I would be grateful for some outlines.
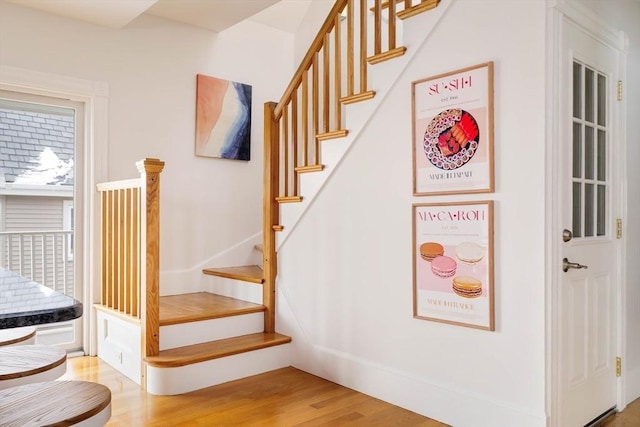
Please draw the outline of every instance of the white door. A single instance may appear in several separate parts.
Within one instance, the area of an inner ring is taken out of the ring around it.
[[[554,238],[561,240],[559,265],[563,270],[558,286],[559,354],[559,425],[563,427],[584,426],[616,407],[617,380],[616,376],[617,318],[619,279],[620,241],[616,237],[616,219],[620,217],[621,184],[616,173],[621,153],[618,147],[620,135],[617,128],[619,109],[616,92],[618,77],[619,52],[585,32],[569,21],[564,21],[562,27],[560,94],[560,197],[562,209],[561,219],[562,227]]]

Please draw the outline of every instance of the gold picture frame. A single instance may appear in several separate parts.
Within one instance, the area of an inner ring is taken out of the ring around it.
[[[421,203],[412,205],[413,236],[412,241],[413,267],[413,312],[414,318],[422,319],[493,331],[495,330],[494,310],[493,245],[493,201],[483,201],[440,203]]]
[[[412,115],[413,195],[418,196],[440,194],[489,193],[494,191],[493,96],[493,61],[430,77],[412,82]]]

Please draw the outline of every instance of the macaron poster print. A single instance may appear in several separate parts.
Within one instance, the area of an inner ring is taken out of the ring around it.
[[[418,195],[494,192],[493,157],[493,61],[412,82],[413,164],[413,194]]]
[[[494,325],[493,269],[493,201],[466,202],[430,204],[413,204],[413,245],[414,317],[493,331]]]

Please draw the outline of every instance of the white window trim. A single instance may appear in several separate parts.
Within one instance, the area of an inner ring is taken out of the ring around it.
[[[75,249],[81,251],[83,269],[78,279],[87,285],[82,297],[82,304],[88,308],[99,300],[100,284],[100,252],[92,248],[100,248],[100,214],[98,194],[95,190],[96,184],[107,180],[108,140],[108,107],[109,87],[106,82],[92,81],[4,65],[0,65],[0,89],[46,96],[65,98],[74,101],[84,103],[84,165],[76,165],[85,169],[84,185],[81,190],[77,188],[75,196],[77,203],[82,203],[85,208],[80,215],[75,218],[83,223],[84,234],[75,233]],[[97,353],[96,334],[90,334],[96,324],[95,313],[87,308],[83,317],[83,346],[87,354],[93,355]],[[84,252],[81,248],[88,248]]]

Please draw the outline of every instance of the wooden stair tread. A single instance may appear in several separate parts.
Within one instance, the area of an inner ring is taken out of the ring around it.
[[[160,297],[160,304],[159,325],[163,326],[219,318],[258,312],[263,312],[266,308],[262,305],[253,303],[233,298],[206,292],[197,292],[188,294],[164,296]]]
[[[294,168],[294,171],[298,173],[302,173],[319,172],[323,170],[325,165],[317,164],[316,165],[298,166]]]
[[[339,99],[342,104],[350,104],[365,101],[371,99],[375,96],[376,92],[372,90],[363,92],[346,96]]]
[[[317,133],[316,137],[318,141],[324,141],[332,139],[342,138],[348,135],[348,130],[344,129],[341,129],[332,131],[324,133],[318,134]]]
[[[404,55],[406,51],[406,47],[401,46],[394,49],[390,50],[374,55],[368,57],[367,60],[370,64],[375,64],[395,58]]]
[[[438,6],[440,0],[430,0],[426,1],[423,1],[414,6],[403,10],[397,13],[397,17],[403,20],[419,14],[425,12],[434,8]]]
[[[0,410],[2,425],[13,426],[67,426],[85,421],[105,410],[109,411],[104,417],[110,416],[111,393],[108,387],[97,383],[85,381],[48,381],[17,386],[0,391]]]
[[[297,203],[302,201],[302,197],[300,196],[280,196],[275,198],[278,203]]]
[[[256,265],[251,265],[247,266],[228,267],[216,268],[209,268],[203,269],[203,273],[205,274],[222,277],[260,284],[264,283],[263,275],[263,271],[261,267]]]
[[[257,333],[208,342],[160,351],[158,356],[146,357],[145,361],[151,366],[162,368],[167,368],[178,367],[206,361],[251,351],[288,343],[291,342],[291,337],[276,333]]]

